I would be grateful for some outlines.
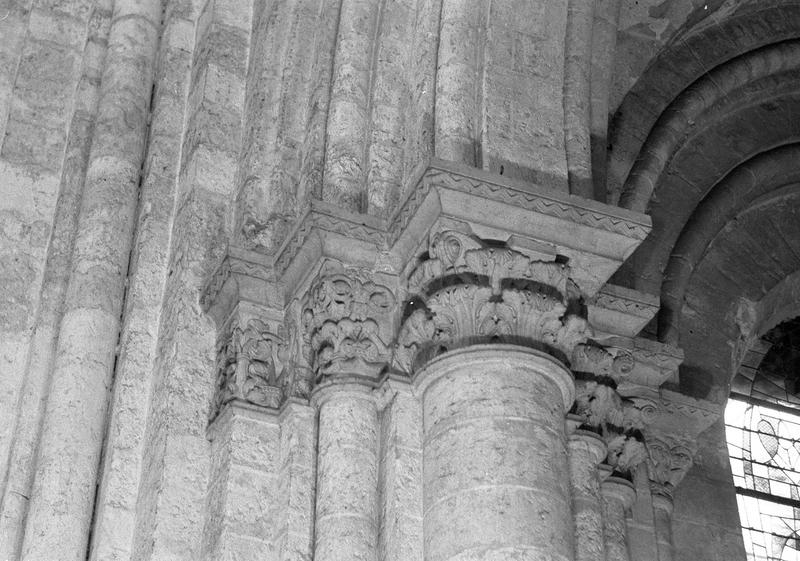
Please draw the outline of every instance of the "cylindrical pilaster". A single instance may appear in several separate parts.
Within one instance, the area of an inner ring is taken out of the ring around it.
[[[633,484],[624,479],[612,476],[605,480],[601,486],[602,495],[604,499],[605,515],[604,533],[605,541],[605,561],[630,561],[627,540],[627,533],[626,512],[633,504],[636,494]]]
[[[375,561],[377,557],[377,528],[378,430],[377,406],[371,390],[367,385],[340,383],[333,383],[318,387],[312,397],[319,409],[316,522],[314,557],[315,561]]]
[[[658,555],[658,561],[672,561],[674,557],[673,553],[672,526],[673,499],[669,494],[658,489],[654,489],[652,493],[652,499],[656,540]]]
[[[573,531],[570,498],[564,417],[574,398],[574,381],[570,372],[558,361],[540,351],[512,345],[491,344],[474,346],[440,355],[421,369],[414,379],[423,405],[424,543],[426,561],[441,561],[472,558],[491,559],[495,561],[545,558],[559,561],[574,560]]]
[[[602,438],[597,434],[579,429],[569,438],[569,462],[572,493],[573,516],[575,523],[575,561],[602,561],[606,558],[603,532],[603,520],[604,516],[598,469],[598,465],[606,456],[607,448]]]
[[[72,265],[38,452],[36,471],[21,556],[26,561],[51,560],[55,556],[65,561],[78,561],[86,558],[109,391],[111,383],[136,208],[143,150],[147,127],[153,68],[162,14],[162,3],[158,0],[134,1],[115,1],[90,158],[72,255]]]

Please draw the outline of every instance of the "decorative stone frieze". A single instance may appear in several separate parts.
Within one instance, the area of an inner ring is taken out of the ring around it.
[[[200,305],[216,323],[219,328],[223,327],[239,304],[243,302],[270,309],[273,315],[283,308],[284,303],[280,297],[273,270],[266,257],[254,252],[231,247],[226,256],[214,272],[200,295]]]
[[[456,191],[478,195],[489,200],[504,202],[522,209],[559,219],[566,219],[578,224],[643,240],[649,232],[651,226],[645,221],[620,220],[620,216],[613,216],[606,210],[587,200],[573,199],[568,202],[554,192],[543,192],[537,193],[519,188],[520,182],[494,174],[482,173],[477,169],[465,174],[466,167],[455,165],[451,162],[435,161],[423,178],[423,187],[417,191],[422,196],[409,200],[406,214],[410,215],[421,204],[428,189],[435,185]],[[397,229],[402,225],[404,213],[400,213]]]
[[[302,319],[306,342],[310,350],[309,361],[317,381],[325,377],[343,374],[376,380],[391,359],[394,334],[394,319],[397,307],[395,295],[388,286],[375,282],[368,272],[357,269],[346,269],[333,265],[327,265],[313,283],[302,305]]]
[[[572,278],[588,296],[594,295],[650,230],[650,221],[645,215],[622,212],[617,208],[570,196],[537,185],[446,161],[432,160],[415,187],[388,223],[389,246],[407,247],[430,230],[440,216],[469,223],[474,232],[483,238],[507,239],[509,232],[551,249],[553,254],[566,256],[572,268]]]
[[[475,237],[453,231],[445,231],[433,235],[428,250],[428,255],[410,275],[408,289],[412,296],[406,306],[406,319],[400,331],[395,356],[395,367],[410,374],[418,359],[425,360],[442,352],[476,343],[509,342],[539,347],[564,357],[569,356],[575,345],[587,338],[587,322],[579,313],[579,293],[569,278],[569,268],[559,263],[536,261],[520,252],[504,247],[492,247]]]

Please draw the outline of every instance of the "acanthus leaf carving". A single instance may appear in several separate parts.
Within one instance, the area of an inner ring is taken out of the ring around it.
[[[401,328],[395,349],[394,367],[410,375],[415,362],[440,352],[479,342],[511,342],[535,345],[569,358],[574,346],[586,339],[589,328],[585,318],[568,311],[568,303],[578,300],[575,286],[569,279],[569,269],[562,263],[537,261],[508,247],[490,246],[473,236],[454,231],[445,231],[432,235],[427,258],[409,276],[409,290],[414,296],[409,304],[419,308],[408,314]]]
[[[622,427],[624,418],[622,399],[612,386],[592,380],[576,383],[576,396],[574,408],[576,414],[582,418],[585,424],[597,428],[609,425]]]
[[[416,309],[410,314],[398,336],[393,358],[394,365],[397,370],[408,373],[412,372],[412,362],[417,354],[427,342],[431,342],[435,340],[436,329],[430,313],[427,309]]]
[[[312,286],[303,306],[302,321],[309,353],[308,359],[316,378],[340,374],[354,374],[375,378],[391,360],[392,323],[396,308],[396,299],[389,288],[370,279],[367,273],[355,270],[330,272],[323,271]]]
[[[640,413],[639,404],[620,396],[616,390],[613,380],[605,378],[582,379],[576,383],[576,399],[572,412],[579,416],[587,428],[600,434],[607,446],[607,456],[605,462],[617,472],[628,475],[647,458],[642,435],[643,426],[640,422],[644,414],[637,415],[633,412]]]

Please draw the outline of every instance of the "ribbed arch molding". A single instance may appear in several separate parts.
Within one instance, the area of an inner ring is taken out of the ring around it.
[[[654,232],[639,248],[617,276],[618,282],[630,284],[639,290],[655,294],[660,293],[663,276],[673,247],[696,207],[715,189],[715,185],[743,163],[770,149],[800,141],[800,120],[791,118],[800,112],[800,70],[774,76],[770,76],[744,86],[697,117],[691,130],[674,153],[668,166],[658,178],[658,185],[649,203],[648,211],[653,220]]]
[[[721,402],[727,397],[729,381],[740,365],[742,354],[753,340],[763,334],[765,329],[786,318],[786,310],[797,307],[797,292],[780,288],[800,267],[800,248],[796,242],[800,237],[800,190],[797,183],[785,184],[755,200],[734,216],[713,237],[709,231],[698,235],[711,238],[702,252],[696,250],[700,258],[676,288],[681,290],[679,323],[672,327],[687,358],[681,368],[681,384],[686,390]],[[694,244],[705,245],[699,236]]]
[[[648,67],[617,108],[611,121],[607,189],[609,202],[616,202],[628,175],[641,151],[650,131],[671,103],[692,84],[722,64],[750,52],[766,46],[800,37],[800,1],[770,0],[758,0],[741,4],[733,13],[723,19],[711,18],[677,37]]]
[[[644,212],[661,176],[668,167],[673,156],[688,136],[695,133],[698,119],[707,111],[711,110],[722,100],[723,107],[729,107],[737,97],[752,99],[753,93],[746,85],[772,75],[786,73],[800,68],[800,41],[789,41],[772,45],[747,53],[716,68],[698,80],[685,90],[664,110],[648,136],[632,169],[626,180],[619,198],[620,206]]]
[[[800,144],[794,143],[758,155],[735,169],[719,182],[698,206],[684,227],[672,251],[664,276],[661,292],[661,310],[659,314],[658,334],[661,341],[677,343],[679,330],[679,315],[686,288],[691,276],[714,238],[728,225],[737,219],[737,215],[754,204],[758,208],[778,199],[782,199],[800,191]]]

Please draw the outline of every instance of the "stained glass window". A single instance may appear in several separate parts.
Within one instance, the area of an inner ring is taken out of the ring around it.
[[[800,415],[791,409],[759,403],[730,399],[725,413],[727,438],[734,481],[737,491],[742,529],[748,561],[800,561]]]

